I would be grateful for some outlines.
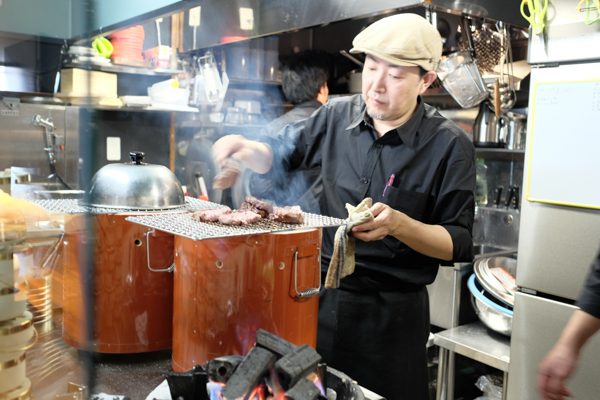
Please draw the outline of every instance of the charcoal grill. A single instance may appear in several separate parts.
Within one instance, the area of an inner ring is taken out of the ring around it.
[[[341,219],[302,212],[305,222],[301,224],[291,224],[274,221],[264,218],[257,222],[246,225],[230,226],[215,222],[200,222],[193,219],[191,214],[173,213],[165,213],[154,215],[130,216],[125,220],[197,241],[202,240],[271,233],[307,230],[319,228],[343,226],[347,221]],[[200,202],[208,204],[198,204],[199,210],[220,208],[224,206],[214,207],[215,203]]]

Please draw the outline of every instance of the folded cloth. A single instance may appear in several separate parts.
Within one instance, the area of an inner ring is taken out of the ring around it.
[[[353,273],[355,268],[355,238],[351,235],[351,231],[354,226],[368,222],[374,218],[371,212],[367,211],[372,207],[372,198],[365,198],[359,205],[355,207],[347,203],[346,206],[349,216],[348,221],[345,226],[339,227],[335,235],[333,254],[329,265],[325,283],[325,288],[338,288],[340,284],[340,279]]]

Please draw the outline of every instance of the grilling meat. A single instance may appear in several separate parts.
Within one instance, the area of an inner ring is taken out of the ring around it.
[[[261,217],[266,218],[273,212],[273,206],[266,202],[261,201],[256,198],[252,196],[246,196],[245,201],[240,207],[237,211],[251,211],[256,213],[260,215]]]
[[[234,185],[236,181],[242,170],[243,166],[241,162],[237,160],[232,158],[228,158],[218,174],[215,177],[213,181],[213,189],[220,190],[224,190]]]
[[[258,221],[262,218],[260,215],[254,212],[250,211],[244,211],[242,212],[235,212],[227,214],[224,214],[219,217],[219,222],[226,225],[247,225]]]
[[[284,207],[273,207],[273,212],[269,216],[269,218],[275,221],[285,223],[300,224],[304,223],[304,218],[300,206],[286,206]]]
[[[192,219],[193,217],[196,221],[203,222],[211,222],[218,221],[220,216],[222,215],[231,213],[232,211],[228,206],[223,208],[216,209],[210,210],[205,210],[197,211],[192,214]]]

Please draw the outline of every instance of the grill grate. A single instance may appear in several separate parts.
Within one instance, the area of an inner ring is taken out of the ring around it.
[[[248,225],[232,226],[224,225],[217,222],[199,222],[193,219],[191,213],[183,214],[165,214],[138,216],[131,216],[125,220],[135,223],[191,239],[196,241],[201,240],[260,234],[281,232],[297,230],[304,230],[327,227],[334,227],[345,225],[346,221],[341,219],[308,213],[303,213],[305,223],[301,224],[288,224],[269,220],[264,218],[257,222]]]
[[[222,205],[197,199],[190,197],[186,197],[186,205],[181,207],[162,210],[150,209],[152,210],[142,209],[129,209],[109,208],[95,207],[83,205],[78,199],[49,199],[35,200],[30,202],[38,205],[47,211],[53,213],[80,214],[86,213],[97,214],[141,213],[140,212],[148,213],[183,212],[207,209],[214,209],[223,207]]]

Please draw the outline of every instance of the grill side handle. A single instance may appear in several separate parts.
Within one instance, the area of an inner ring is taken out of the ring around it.
[[[297,276],[298,264],[298,257],[299,249],[295,253],[294,260],[295,290],[299,298],[311,298],[320,293],[321,287],[321,283],[319,284],[319,288],[310,288],[305,290],[301,292],[298,292],[298,286],[297,282],[298,282]],[[317,246],[318,254],[318,270],[320,275],[321,252],[321,249]],[[319,283],[321,280],[319,277]]]
[[[175,262],[173,262],[171,266],[165,269],[153,269],[150,265],[150,239],[149,241],[150,234],[154,234],[155,233],[155,229],[150,229],[146,234],[146,239],[147,259],[148,269],[154,272],[173,272],[175,266]]]

